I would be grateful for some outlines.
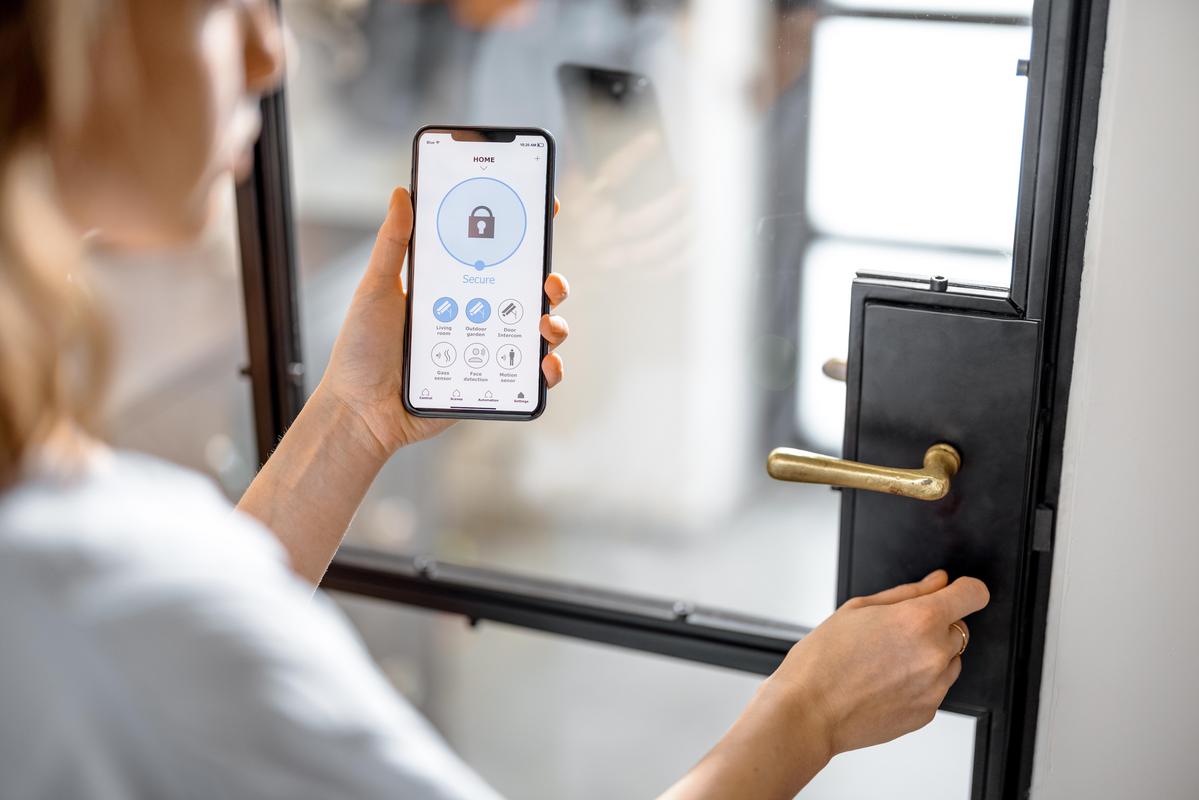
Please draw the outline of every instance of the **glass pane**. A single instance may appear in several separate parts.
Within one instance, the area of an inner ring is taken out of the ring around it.
[[[795,3],[728,3],[721,0],[539,0],[331,3],[290,0],[283,5],[299,49],[289,79],[302,280],[301,310],[308,379],[319,379],[394,185],[408,183],[411,136],[426,123],[541,125],[554,132],[560,144],[557,186],[564,207],[555,227],[555,266],[572,281],[566,382],[551,393],[546,415],[533,424],[466,423],[392,458],[354,521],[350,539],[360,544],[704,603],[815,625],[833,608],[839,496],[823,488],[775,484],[764,475],[763,456],[773,446],[792,444],[838,452],[845,391],[818,373],[821,361],[845,354],[850,280],[857,269],[904,272],[1003,286],[1008,279],[1025,84],[1015,76],[1016,58],[1027,56],[1028,25],[851,18]],[[565,63],[625,71],[651,88],[656,103],[635,113],[580,103],[558,79]]]
[[[809,185],[813,226],[830,235],[1011,253],[1014,230],[1026,86],[1026,79],[1016,75],[1016,63],[1029,54],[1029,28],[1022,26],[831,18],[818,25],[815,42]],[[997,284],[1007,286],[1011,278],[999,275]]]
[[[472,630],[460,621],[359,598],[338,597],[387,676],[430,717],[464,759],[506,797],[590,800],[655,797],[694,764],[717,741],[751,697],[760,679],[750,675],[485,623]],[[799,797],[833,800],[849,798],[889,798],[893,800],[962,800],[970,796],[975,719],[942,712],[927,728],[889,744],[839,756]]]
[[[185,249],[149,254],[98,253],[93,257],[96,289],[103,296],[114,336],[116,369],[107,414],[108,435],[115,446],[147,452],[213,476],[230,499],[237,502],[257,469],[250,386],[239,370],[247,361],[234,194],[231,186],[213,226],[197,243]]]

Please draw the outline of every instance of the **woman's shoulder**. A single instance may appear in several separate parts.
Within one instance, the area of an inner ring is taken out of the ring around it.
[[[128,451],[97,449],[84,463],[71,470],[34,468],[24,480],[0,494],[0,571],[41,569],[53,573],[61,581],[74,573],[125,572],[148,568],[160,575],[202,570],[213,561],[281,565],[286,559],[282,549],[272,535],[256,521],[235,511],[213,482],[205,476],[154,457]]]

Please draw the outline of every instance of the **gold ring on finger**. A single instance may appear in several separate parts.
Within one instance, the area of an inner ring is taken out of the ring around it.
[[[969,635],[967,631],[963,626],[956,622],[950,624],[950,627],[956,630],[962,636],[962,644],[956,656],[961,656],[965,651],[969,642]]]

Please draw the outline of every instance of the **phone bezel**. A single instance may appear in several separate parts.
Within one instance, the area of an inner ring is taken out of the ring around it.
[[[424,409],[415,407],[409,400],[411,365],[411,340],[416,274],[416,233],[415,216],[419,170],[419,145],[421,137],[427,133],[449,133],[466,132],[488,136],[510,137],[512,141],[518,136],[539,136],[545,138],[547,151],[543,267],[540,317],[548,313],[550,308],[549,299],[544,290],[544,284],[551,271],[552,239],[554,208],[554,184],[556,145],[553,135],[545,129],[534,127],[511,127],[444,125],[431,124],[421,127],[414,135],[412,143],[412,167],[409,190],[412,198],[414,217],[413,231],[410,238],[406,268],[407,278],[406,318],[404,333],[404,364],[401,392],[403,405],[406,411],[416,417],[460,419],[495,419],[515,421],[530,421],[541,416],[546,407],[548,388],[541,365],[549,351],[549,343],[541,336],[538,363],[538,396],[536,406],[527,412],[483,409]]]

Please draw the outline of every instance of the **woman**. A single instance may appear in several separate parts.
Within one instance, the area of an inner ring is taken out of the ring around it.
[[[317,390],[233,513],[207,482],[150,458],[107,450],[87,433],[100,402],[104,352],[78,268],[85,233],[128,248],[188,240],[207,225],[218,178],[231,170],[244,175],[256,126],[256,96],[277,83],[281,66],[280,30],[267,0],[15,0],[0,9],[0,637],[0,795],[17,798],[122,797],[481,798],[495,795],[386,684],[335,610],[311,596],[363,494],[386,459],[400,447],[436,434],[449,423],[408,417],[399,400],[404,299],[399,277],[413,218],[408,194],[396,189],[328,367]],[[666,797],[792,797],[836,753],[892,739],[927,723],[960,670],[968,633],[961,618],[987,605],[983,584],[937,571],[915,584],[852,600],[794,648],[720,742]],[[566,322],[547,314],[540,331],[552,346],[567,338]],[[562,359],[552,352],[541,365],[551,386],[562,380]],[[554,274],[545,288],[555,306],[567,297],[566,281]]]

